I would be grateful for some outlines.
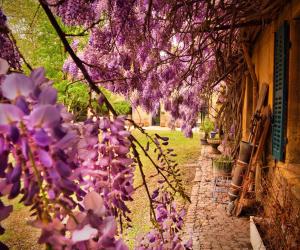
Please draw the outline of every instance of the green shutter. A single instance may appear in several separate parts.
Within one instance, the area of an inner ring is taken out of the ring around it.
[[[289,27],[286,21],[278,30],[275,34],[274,59],[274,86],[273,113],[272,136],[272,153],[274,158],[281,161],[284,159],[285,137],[286,116],[287,110],[287,92],[288,70],[288,61],[289,39]]]

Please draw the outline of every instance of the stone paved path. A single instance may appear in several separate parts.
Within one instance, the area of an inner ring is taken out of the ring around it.
[[[198,165],[191,194],[191,203],[189,206],[186,218],[185,229],[186,235],[192,236],[193,240],[193,250],[204,249],[218,249],[222,250],[237,249],[252,249],[249,239],[249,218],[240,218],[227,216],[225,209],[226,205],[213,202],[212,197],[212,185],[213,175],[211,163],[211,157],[214,157],[209,153],[210,149],[208,145],[201,148],[201,154]]]

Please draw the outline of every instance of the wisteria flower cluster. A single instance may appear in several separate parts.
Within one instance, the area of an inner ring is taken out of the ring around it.
[[[215,63],[213,56],[213,48],[209,46],[210,40],[206,35],[202,39],[194,38],[189,34],[183,32],[191,24],[184,22],[184,18],[178,18],[171,23],[176,27],[169,27],[169,21],[166,17],[172,11],[175,1],[146,1],[142,0],[136,1],[122,1],[118,0],[108,1],[97,0],[85,2],[74,0],[67,0],[53,7],[54,11],[61,17],[66,25],[83,25],[87,19],[91,22],[97,22],[98,18],[103,16],[103,23],[93,26],[90,30],[89,40],[84,49],[77,55],[91,67],[87,67],[89,75],[95,82],[99,82],[106,88],[112,91],[123,95],[130,99],[134,107],[139,106],[143,107],[146,111],[156,113],[160,107],[160,102],[164,103],[165,110],[170,112],[174,120],[179,119],[183,121],[182,128],[187,136],[191,136],[192,127],[196,124],[198,113],[201,108],[205,104],[198,93],[204,90],[209,75]],[[64,66],[64,70],[73,76],[80,78],[80,72],[73,61],[67,60]],[[205,8],[204,2],[197,7],[198,16],[197,22],[204,21],[205,12],[201,8]],[[203,56],[194,61],[193,51],[204,50]],[[188,15],[187,11],[179,14]],[[94,10],[88,12],[86,8]],[[175,32],[175,28],[182,32]],[[196,66],[190,67],[195,62]]]
[[[134,169],[134,161],[130,155],[130,133],[126,130],[124,118],[119,116],[113,120],[105,117],[87,121],[81,125],[73,123],[71,115],[67,113],[64,107],[56,102],[57,92],[51,85],[51,81],[44,77],[44,68],[39,68],[32,71],[29,77],[19,73],[6,74],[9,67],[5,60],[0,59],[1,80],[0,85],[1,94],[0,115],[0,197],[6,197],[11,200],[21,196],[20,202],[27,206],[31,206],[32,215],[34,219],[30,224],[42,230],[39,243],[48,245],[55,249],[128,249],[118,234],[119,228],[115,219],[123,217],[130,225],[129,210],[126,202],[132,200]],[[156,205],[156,216],[159,229],[155,229],[146,237],[156,237],[155,244],[150,239],[150,245],[143,239],[138,249],[180,249],[189,249],[188,245],[184,246],[177,233],[182,227],[182,214],[178,215],[169,193],[165,193],[158,198],[158,189],[151,198]],[[7,218],[14,209],[11,205],[7,206],[0,199],[0,222]],[[166,142],[166,138],[157,137]],[[164,233],[161,239],[161,229]],[[4,233],[2,226],[0,232]]]
[[[0,90],[0,223],[12,213],[13,209],[12,205],[5,205],[2,196],[11,199],[20,198],[20,202],[31,207],[32,217],[31,225],[41,230],[39,243],[47,245],[53,249],[128,249],[119,235],[120,228],[115,219],[124,220],[130,225],[129,210],[127,202],[132,200],[135,162],[131,155],[132,138],[125,126],[124,117],[87,119],[83,124],[75,124],[63,105],[57,103],[57,92],[52,86],[52,82],[47,79],[43,68],[34,69],[29,76],[19,73],[11,73],[12,68],[20,70],[20,56],[9,36],[9,31],[6,25],[6,18],[0,10],[0,35],[4,45],[0,49]],[[121,46],[125,45],[126,32],[134,31],[135,22],[144,16],[137,17],[132,8],[136,7],[133,1],[128,5],[121,1],[105,3],[96,0],[90,1],[55,1],[49,0],[48,3],[67,25],[81,25],[87,27],[96,24],[103,15],[107,14],[106,10],[110,10],[119,17],[112,21],[124,26],[122,32],[95,26],[88,46],[98,47],[99,55],[106,56],[111,52],[110,40],[115,31],[121,34],[117,42]],[[135,91],[142,92],[137,83],[147,78],[140,71],[143,66],[134,64],[135,48],[129,53],[125,53],[125,46],[121,54],[117,53],[107,58],[111,63],[94,67],[88,67],[88,72],[95,81],[95,74],[99,75],[99,80],[111,77],[124,77],[123,73],[129,73],[124,78],[136,81],[134,88],[118,84],[105,86],[119,93],[129,94]],[[157,200],[156,190],[150,200],[156,204],[157,228],[152,233],[164,231],[163,237],[157,236],[156,245],[148,245],[146,249],[163,249],[169,248],[182,249],[189,249],[191,244],[181,245],[182,240],[176,232],[182,228],[182,215],[178,215],[173,204],[170,210]],[[152,94],[162,97],[155,73],[150,73],[151,83],[144,95]],[[166,166],[160,166],[159,171],[175,172],[177,180],[176,164],[172,161],[166,162]],[[163,145],[168,144],[165,139],[158,136],[154,141],[159,152],[159,157],[166,158],[165,154],[159,144],[160,139]],[[74,69],[73,75],[77,77],[79,70],[70,60],[65,69]],[[147,47],[142,53],[140,59],[146,63],[151,47]],[[171,197],[169,193],[164,193],[163,203],[170,204]],[[148,101],[147,108],[153,110],[158,108],[157,103]],[[165,76],[169,81],[175,71],[166,69]],[[98,58],[91,54],[92,61],[99,62]],[[176,182],[177,188],[182,192],[181,184]],[[175,224],[171,225],[172,229],[166,228],[172,220]],[[0,225],[0,234],[4,233],[4,228]],[[82,54],[83,58],[87,56],[87,50]],[[101,44],[103,39],[107,39],[107,43]],[[150,65],[154,62],[149,60],[146,64]],[[176,95],[175,100],[183,101]],[[174,66],[180,68],[180,62]],[[145,248],[144,239],[141,245]],[[155,9],[160,7],[154,4]],[[162,218],[159,213],[165,214]]]
[[[102,8],[102,1],[96,0],[71,0],[73,1],[67,0],[62,1],[54,0],[47,0],[48,4],[56,6],[55,8],[56,14],[61,16],[64,22],[68,25],[81,25],[87,27],[91,25],[95,22],[99,20]]]
[[[16,69],[20,69],[20,56],[17,50],[15,45],[11,40],[9,37],[9,30],[6,23],[7,19],[0,7],[0,58],[2,58],[6,60],[12,68]]]
[[[82,129],[83,129],[83,137],[79,142],[78,146],[79,152],[78,151],[79,160],[84,168],[81,173],[83,173],[90,189],[92,185],[94,190],[103,194],[106,207],[107,207],[112,215],[119,218],[122,214],[128,222],[130,219],[127,215],[130,211],[126,205],[126,201],[131,201],[134,189],[133,186],[134,168],[133,159],[129,157],[130,147],[131,144],[128,138],[130,134],[126,129],[124,119],[123,117],[119,117],[112,121],[107,118],[101,118],[94,122],[92,121],[87,121]],[[99,130],[101,131],[100,140],[99,139]]]
[[[56,103],[56,90],[51,87],[51,82],[44,77],[44,70],[40,68],[33,71],[29,77],[18,73],[14,73],[4,76],[0,85],[3,101],[0,105],[0,184],[1,196],[5,196],[11,199],[21,196],[20,202],[27,206],[31,206],[36,220],[31,223],[42,230],[39,242],[49,244],[55,249],[110,249],[128,249],[122,241],[116,239],[117,227],[114,208],[123,209],[124,213],[128,210],[123,200],[129,200],[132,192],[132,161],[128,156],[130,144],[127,138],[129,134],[125,131],[123,118],[118,118],[114,121],[103,120],[98,127],[84,126],[84,136],[79,132],[80,128],[70,122],[70,116],[61,105]],[[6,206],[1,200],[0,205],[0,217],[1,221],[9,216],[12,211],[12,206]],[[7,63],[1,59],[1,69],[7,69]],[[83,157],[84,152],[89,150],[94,152]],[[102,136],[102,140],[99,144],[98,136]],[[93,142],[93,149],[89,148]],[[2,234],[5,229],[1,228]]]
[[[158,226],[142,237],[138,244],[137,249],[140,250],[145,250],[149,249],[156,250],[171,249],[182,250],[186,249],[187,250],[192,249],[192,239],[187,240],[185,244],[181,238],[180,232],[182,229],[183,225],[184,209],[178,212],[173,198],[169,193],[164,191],[163,187],[154,190],[152,197],[154,201],[155,207],[155,215],[157,219]]]

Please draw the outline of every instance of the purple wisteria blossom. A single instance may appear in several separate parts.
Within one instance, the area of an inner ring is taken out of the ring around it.
[[[134,107],[140,106],[150,113],[156,113],[160,107],[159,103],[163,103],[166,111],[170,112],[174,120],[182,120],[182,129],[187,137],[192,135],[192,129],[196,124],[199,112],[204,104],[200,94],[204,90],[215,63],[213,56],[213,49],[209,45],[211,41],[204,36],[200,41],[196,40],[189,34],[185,33],[185,29],[191,24],[184,22],[184,18],[179,18],[171,24],[175,26],[170,28],[166,16],[173,11],[174,1],[130,1],[104,1],[96,0],[83,4],[77,0],[69,0],[54,8],[66,25],[86,25],[86,19],[97,21],[99,16],[110,16],[107,20],[103,19],[103,24],[94,26],[91,30],[88,42],[82,51],[78,51],[78,56],[92,67],[87,67],[88,72],[92,79],[111,91],[125,96],[130,99]],[[82,77],[80,72],[72,60],[68,59],[64,65],[64,71],[76,78]],[[204,50],[203,55],[197,59],[197,67],[189,68],[195,62],[192,54],[193,50]],[[204,21],[205,12],[200,10],[205,8],[204,3],[199,3],[197,19],[199,23]],[[150,13],[151,22],[144,23]],[[149,34],[145,34],[145,27],[147,23]],[[152,6],[152,11],[148,13],[148,5]],[[92,8],[92,11],[87,12],[85,8]],[[185,16],[189,13],[179,13]],[[193,72],[187,74],[188,69]],[[85,11],[86,15],[80,15]],[[195,43],[199,44],[196,49]]]
[[[45,244],[54,249],[113,249],[124,250],[128,249],[120,237],[121,225],[130,226],[130,210],[128,204],[133,198],[134,189],[133,182],[135,170],[135,161],[131,154],[134,147],[131,134],[127,130],[124,117],[109,117],[89,119],[82,124],[75,124],[64,106],[57,103],[57,92],[52,86],[52,82],[47,79],[43,68],[34,69],[29,76],[19,73],[10,73],[13,68],[21,72],[20,57],[14,43],[11,40],[5,17],[0,9],[0,191],[0,198],[5,197],[9,199],[20,197],[20,202],[31,207],[32,215],[31,225],[42,230],[38,243]],[[189,34],[180,35],[173,30],[186,30],[185,18],[174,19],[174,27],[169,29],[166,18],[172,10],[172,1],[116,0],[109,1],[95,0],[46,0],[41,4],[47,3],[66,25],[79,26],[89,32],[90,36],[83,50],[78,52],[80,47],[77,40],[71,46],[83,62],[92,80],[99,82],[107,89],[131,98],[133,106],[141,106],[148,111],[153,113],[157,112],[162,101],[166,110],[170,112],[174,120],[179,119],[185,122],[182,128],[187,136],[191,136],[191,130],[197,119],[197,113],[203,104],[199,95],[208,77],[204,72],[209,72],[214,61],[211,57],[212,49],[207,47],[198,66],[193,68],[192,76],[185,73],[186,69],[193,63],[192,52],[201,48],[193,44],[197,42],[204,47],[209,43],[209,38],[197,41]],[[156,227],[140,241],[136,249],[191,249],[191,241],[184,243],[178,231],[182,229],[183,213],[178,213],[170,193],[164,190],[156,190],[150,199],[155,207]],[[82,73],[69,57],[64,64],[64,70],[75,78],[82,78]],[[6,206],[0,199],[0,222],[8,217],[12,211],[12,206]],[[158,140],[163,140],[162,145],[168,145],[167,138],[158,137],[153,140],[160,157],[164,153]],[[175,171],[176,165],[168,161],[168,172]],[[182,192],[174,173],[175,186]],[[200,23],[203,19],[202,10],[197,17]],[[0,234],[4,233],[4,229],[0,226]],[[148,14],[152,17],[147,22]]]
[[[20,56],[16,48],[16,46],[11,40],[9,36],[9,30],[6,23],[7,19],[5,15],[3,13],[1,7],[0,9],[0,58],[5,59],[9,65],[11,67],[15,69],[20,69],[21,65],[20,64]]]
[[[138,243],[136,250],[145,250],[149,249],[154,250],[172,249],[181,250],[187,250],[192,249],[192,240],[190,239],[185,242],[181,239],[180,231],[183,227],[183,223],[184,209],[178,212],[174,201],[171,195],[167,192],[163,190],[163,186],[155,190],[154,191],[152,197],[154,201],[155,207],[155,213],[157,220],[159,226],[153,229],[143,237],[141,239]]]
[[[118,229],[115,217],[122,214],[126,216],[128,209],[125,202],[131,199],[133,191],[133,160],[129,157],[130,147],[129,134],[125,127],[124,118],[120,117],[112,121],[107,118],[93,122],[88,122],[82,127],[71,123],[65,109],[60,105],[56,103],[57,91],[53,89],[49,80],[44,77],[44,69],[40,68],[33,71],[29,77],[15,73],[4,75],[4,80],[0,86],[1,99],[6,103],[0,103],[0,197],[5,197],[13,199],[19,196],[23,204],[30,207],[34,213],[34,220],[30,223],[34,226],[41,229],[40,243],[50,244],[55,249],[128,249],[121,239],[117,239]],[[12,206],[6,206],[0,199],[0,222],[8,217],[12,210]],[[5,62],[1,61],[4,69],[3,74],[7,69]],[[86,155],[85,152],[94,152]],[[2,226],[0,232],[4,233]]]

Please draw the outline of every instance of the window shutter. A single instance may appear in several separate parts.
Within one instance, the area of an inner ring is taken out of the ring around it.
[[[289,39],[289,27],[287,22],[284,23],[278,30],[275,34],[274,55],[274,88],[273,97],[274,95],[273,104],[273,113],[272,136],[272,153],[274,158],[278,160],[282,161],[284,157],[285,139],[286,114],[287,112],[287,92],[288,70],[288,61]]]

